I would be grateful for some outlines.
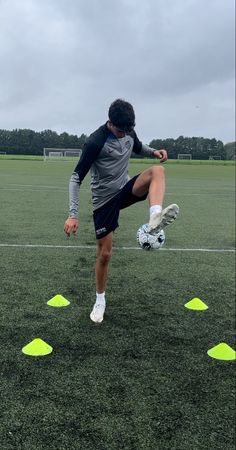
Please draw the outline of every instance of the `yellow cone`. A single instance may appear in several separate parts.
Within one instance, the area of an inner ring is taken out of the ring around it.
[[[54,307],[62,307],[67,306],[71,303],[61,295],[57,295],[55,296],[47,302],[48,305]]]
[[[194,298],[187,303],[184,306],[189,309],[194,310],[207,310],[208,308],[208,307],[201,299],[197,298]]]
[[[22,352],[27,355],[32,356],[44,356],[50,354],[53,350],[53,348],[41,339],[39,338],[37,338],[22,348]]]
[[[207,353],[210,357],[220,360],[235,360],[236,358],[236,352],[227,344],[222,342],[216,346],[208,350]]]

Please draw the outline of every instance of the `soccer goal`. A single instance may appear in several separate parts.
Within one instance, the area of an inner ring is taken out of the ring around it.
[[[218,155],[214,156],[213,154],[213,156],[209,156],[209,160],[221,160],[221,156],[216,156]]]
[[[8,153],[1,151],[0,150],[0,155],[6,155]]]
[[[192,159],[192,155],[190,154],[180,154],[182,153],[178,154],[178,160],[190,160]]]
[[[64,161],[79,160],[77,159],[81,156],[82,150],[83,149],[76,149],[48,148],[44,148],[44,161],[51,161],[49,162],[56,161]]]

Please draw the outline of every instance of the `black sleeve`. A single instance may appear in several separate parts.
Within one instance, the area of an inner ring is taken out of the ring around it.
[[[105,124],[92,134],[85,143],[83,149],[82,154],[78,163],[74,171],[79,177],[79,183],[81,183],[86,175],[90,169],[93,163],[99,154],[105,143],[109,133]]]
[[[134,146],[132,151],[138,154],[140,154],[142,149],[142,142],[140,141],[139,140],[135,132],[136,131],[132,131],[130,134],[130,135],[134,140]]]
[[[80,183],[81,183],[86,175],[90,169],[92,164],[95,160],[101,150],[96,143],[91,140],[84,144],[84,145],[81,157],[76,167],[75,168],[74,173],[78,174]]]

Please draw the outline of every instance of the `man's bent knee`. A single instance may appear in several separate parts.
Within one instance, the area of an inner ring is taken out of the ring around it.
[[[156,177],[163,176],[165,170],[164,166],[160,165],[155,165],[150,168],[151,170],[152,176]]]

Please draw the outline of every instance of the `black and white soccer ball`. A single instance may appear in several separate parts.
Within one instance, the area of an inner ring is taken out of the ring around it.
[[[144,224],[138,229],[137,234],[137,241],[140,247],[145,250],[158,249],[159,249],[164,245],[165,241],[165,234],[163,230],[161,230],[155,234],[152,234],[148,233],[148,224]]]

